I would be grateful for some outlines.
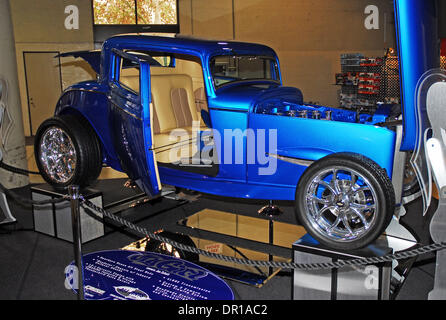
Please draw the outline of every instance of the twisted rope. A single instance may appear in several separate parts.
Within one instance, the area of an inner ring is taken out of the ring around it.
[[[305,264],[289,262],[254,260],[236,258],[210,252],[194,247],[185,245],[151,232],[144,228],[136,225],[123,218],[108,212],[102,208],[97,206],[87,199],[81,198],[81,204],[85,209],[89,209],[95,211],[112,220],[124,226],[137,232],[143,236],[156,240],[170,244],[178,249],[220,260],[227,262],[256,267],[269,267],[287,269],[318,270],[340,268],[347,266],[354,266],[376,264],[397,260],[410,258],[444,249],[446,248],[446,243],[437,243],[421,247],[411,250],[400,252],[379,257],[362,258],[346,260],[339,260],[335,262],[323,263],[309,263]]]

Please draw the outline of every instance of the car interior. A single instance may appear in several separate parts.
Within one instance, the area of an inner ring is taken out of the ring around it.
[[[203,159],[197,158],[202,148],[198,149],[199,140],[203,140],[201,132],[205,131],[209,132],[210,123],[207,107],[207,99],[204,87],[202,68],[199,58],[191,56],[151,53],[155,61],[151,67],[152,124],[153,148],[159,165],[186,171],[199,173],[214,176],[218,173],[218,166],[211,163],[210,159]],[[139,93],[139,68],[124,61],[121,63],[120,84],[136,93]]]

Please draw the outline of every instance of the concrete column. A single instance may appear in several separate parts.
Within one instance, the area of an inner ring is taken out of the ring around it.
[[[27,162],[22,114],[18,82],[14,35],[10,12],[9,0],[0,0],[0,87],[1,92],[0,103],[0,113],[3,109],[3,119],[0,125],[0,150],[3,154],[3,161],[6,163],[16,167],[27,169]],[[5,187],[10,188],[22,187],[30,183],[27,176],[13,174],[0,168],[0,181]]]

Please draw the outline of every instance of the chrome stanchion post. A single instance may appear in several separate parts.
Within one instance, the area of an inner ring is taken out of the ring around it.
[[[69,194],[70,198],[71,208],[72,228],[73,232],[74,261],[77,269],[78,291],[78,299],[83,301],[84,297],[83,274],[82,251],[82,243],[81,226],[80,207],[80,203],[79,186],[73,185],[68,187]]]

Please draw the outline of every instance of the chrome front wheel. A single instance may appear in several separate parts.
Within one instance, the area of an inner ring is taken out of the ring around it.
[[[321,233],[321,235],[335,241],[346,242],[358,240],[365,235],[370,228],[374,225],[378,211],[379,205],[375,190],[369,181],[356,171],[347,167],[339,166],[335,166],[318,172],[307,186],[305,191],[306,195],[306,207],[305,214],[315,230]]]
[[[296,193],[296,210],[297,218],[311,235],[321,243],[336,249],[354,249],[366,246],[374,240],[382,233],[392,217],[395,204],[395,198],[392,184],[385,171],[370,159],[356,154],[340,153],[328,156],[316,162],[305,171],[300,180]]]

